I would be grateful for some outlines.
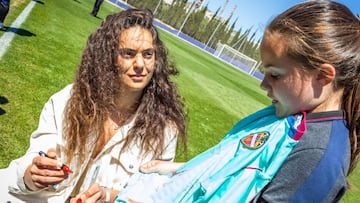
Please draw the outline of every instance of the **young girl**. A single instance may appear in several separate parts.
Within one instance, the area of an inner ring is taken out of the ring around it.
[[[268,26],[265,32],[261,46],[261,53],[262,61],[265,67],[265,78],[260,86],[266,91],[276,109],[276,114],[280,117],[300,111],[307,111],[307,131],[301,139],[273,180],[258,196],[258,202],[337,202],[344,194],[346,190],[346,177],[355,167],[359,153],[360,129],[360,39],[360,22],[345,5],[330,1],[309,1],[295,6],[276,17]]]
[[[236,182],[236,179],[247,177],[237,176],[245,169],[243,162],[251,153],[238,155],[244,158],[239,160],[238,165],[230,163],[233,156],[212,156],[214,165],[221,164],[223,168],[236,172],[222,175],[216,172],[208,173],[209,165],[203,166],[199,173],[190,180],[188,184],[193,189],[183,188],[177,189],[186,178],[177,178],[184,173],[188,173],[202,164],[205,152],[181,166],[159,161],[150,162],[142,167],[143,172],[175,173],[169,175],[169,180],[146,199],[146,202],[156,202],[160,199],[169,199],[175,202],[216,202],[221,201],[230,202],[338,202],[345,192],[347,187],[346,176],[355,169],[359,153],[360,125],[360,22],[350,10],[341,4],[331,1],[307,1],[294,6],[278,16],[268,25],[264,34],[260,49],[265,72],[265,76],[261,86],[272,100],[272,104],[275,108],[275,113],[279,120],[284,117],[301,112],[305,112],[306,131],[282,164],[274,177],[269,176],[267,184],[263,187],[257,187],[261,181],[257,181],[255,176],[253,182]],[[274,157],[271,161],[259,166],[260,174],[268,170],[272,163],[278,161],[278,157]],[[119,194],[118,202],[129,200],[124,194],[130,194],[131,198],[138,200],[125,188],[124,192]],[[228,135],[217,146],[221,145],[228,140]],[[247,191],[247,188],[256,188],[253,193]],[[206,177],[201,176],[201,172],[206,173]],[[237,199],[231,199],[234,195],[238,195]],[[242,148],[241,144],[235,147]],[[242,201],[244,196],[247,201]],[[227,180],[233,178],[233,182]]]

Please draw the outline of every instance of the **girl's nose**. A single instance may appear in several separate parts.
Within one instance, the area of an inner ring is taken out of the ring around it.
[[[137,54],[135,57],[135,59],[134,63],[135,67],[140,67],[140,68],[144,67],[144,59],[142,55],[141,54]]]
[[[267,91],[267,89],[268,91],[270,87],[267,80],[266,76],[264,76],[264,78],[261,83],[260,86],[262,89]]]

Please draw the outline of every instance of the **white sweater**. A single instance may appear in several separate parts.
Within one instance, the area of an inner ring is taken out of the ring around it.
[[[25,155],[11,162],[8,168],[0,170],[0,178],[7,181],[7,184],[2,184],[0,191],[0,198],[1,202],[11,200],[14,202],[20,202],[20,199],[27,202],[63,202],[67,200],[72,192],[81,175],[89,164],[89,169],[87,172],[85,181],[82,183],[81,190],[87,189],[89,182],[92,178],[100,185],[115,189],[121,189],[132,174],[138,171],[140,165],[154,158],[151,154],[141,158],[139,144],[135,145],[123,153],[119,154],[123,144],[121,141],[127,134],[128,130],[133,126],[134,120],[128,124],[120,128],[94,160],[90,160],[90,155],[81,166],[80,168],[76,168],[76,160],[73,160],[70,167],[73,171],[66,180],[61,183],[56,191],[51,188],[44,189],[39,191],[31,191],[27,190],[23,181],[23,176],[26,169],[31,163],[33,158],[38,155],[39,150],[46,152],[50,148],[56,148],[58,153],[58,157],[64,157],[64,138],[62,132],[63,125],[62,124],[64,109],[67,102],[70,96],[72,85],[68,85],[64,89],[53,95],[45,105],[41,113],[38,128],[31,134],[30,141],[30,146]],[[168,127],[166,130],[166,137],[165,142],[167,147],[162,158],[173,160],[176,152],[177,133],[176,129]],[[93,146],[90,139],[88,145],[89,149],[89,154],[92,154]],[[7,189],[2,189],[5,185],[9,186],[9,190],[12,195],[3,193],[7,192]],[[94,177],[94,169],[98,168],[98,175]]]

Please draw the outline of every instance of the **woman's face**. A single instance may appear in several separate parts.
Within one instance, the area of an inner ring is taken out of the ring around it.
[[[137,26],[124,30],[121,34],[119,43],[117,63],[120,70],[120,75],[122,83],[121,87],[123,91],[142,91],[147,85],[152,77],[154,71],[155,57],[155,51],[151,32],[143,28]]]
[[[319,103],[318,99],[319,93],[316,83],[315,73],[307,73],[301,68],[301,64],[293,60],[286,55],[286,41],[281,36],[268,34],[264,38],[260,47],[262,60],[265,72],[264,78],[261,84],[261,88],[267,91],[267,96],[272,99],[272,103],[276,108],[276,115],[282,117],[304,111],[308,111],[314,109]]]

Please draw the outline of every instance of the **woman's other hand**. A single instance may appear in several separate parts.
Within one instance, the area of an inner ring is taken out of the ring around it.
[[[152,160],[140,166],[140,171],[144,173],[154,173],[165,174],[174,173],[178,168],[184,164],[183,162],[174,162],[159,160]]]
[[[70,201],[70,203],[87,203],[106,202],[113,202],[114,200],[115,195],[119,194],[118,193],[118,191],[108,189],[99,185],[100,184],[95,183],[91,185],[87,190],[80,193],[74,198],[73,197]]]

